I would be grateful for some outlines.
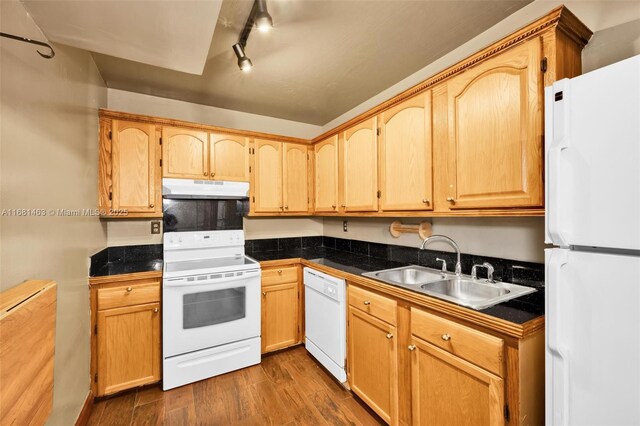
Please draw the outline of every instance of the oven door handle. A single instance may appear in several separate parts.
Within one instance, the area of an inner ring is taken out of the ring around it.
[[[178,287],[201,286],[214,284],[231,282],[256,278],[260,278],[260,270],[256,270],[254,271],[245,271],[242,275],[238,276],[228,277],[223,277],[212,279],[203,280],[186,281],[182,278],[172,280],[171,278],[163,280],[163,287]]]

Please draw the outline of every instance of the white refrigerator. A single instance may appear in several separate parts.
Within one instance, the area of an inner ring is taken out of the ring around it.
[[[546,243],[556,246],[546,250],[546,422],[550,425],[640,425],[640,55],[572,79],[560,80],[545,90],[546,226]]]

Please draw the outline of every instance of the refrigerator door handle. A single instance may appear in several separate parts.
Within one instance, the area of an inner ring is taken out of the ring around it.
[[[569,122],[567,114],[569,106],[569,80],[560,80],[547,90],[545,99],[548,112],[546,119],[547,134],[550,138],[550,147],[546,150],[547,176],[546,188],[547,194],[546,212],[548,236],[550,240],[546,242],[563,247],[568,247],[567,232],[564,228],[566,224],[567,200],[570,194],[565,188],[567,183],[562,160],[563,153],[569,146]],[[555,94],[562,94],[563,96],[557,98]]]
[[[569,411],[569,362],[568,349],[562,343],[563,314],[560,308],[562,288],[561,279],[562,269],[568,262],[566,249],[547,249],[547,281],[546,285],[547,299],[547,316],[546,320],[547,344],[547,383],[546,396],[547,400],[546,415],[546,423],[550,425],[563,425],[568,423],[566,416]]]

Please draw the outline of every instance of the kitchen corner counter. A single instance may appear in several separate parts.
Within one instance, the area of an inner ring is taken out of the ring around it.
[[[161,277],[163,268],[162,245],[145,245],[109,247],[97,253],[91,257],[91,262],[89,278],[90,284],[97,284],[105,282],[112,282],[135,279],[154,278]]]
[[[420,293],[362,276],[362,273],[391,268],[406,266],[410,263],[385,260],[324,247],[292,249],[249,253],[247,254],[260,262],[262,267],[274,267],[294,263],[299,263],[339,277],[368,288],[397,297],[405,301],[445,313],[517,338],[522,338],[540,330],[544,327],[544,288],[537,287],[537,292],[478,311],[458,305]]]

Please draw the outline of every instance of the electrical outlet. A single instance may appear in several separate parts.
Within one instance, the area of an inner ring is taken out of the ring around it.
[[[160,234],[161,232],[161,222],[159,221],[152,221],[151,224],[151,234]]]
[[[347,221],[343,221],[343,232],[348,232],[348,223]]]

